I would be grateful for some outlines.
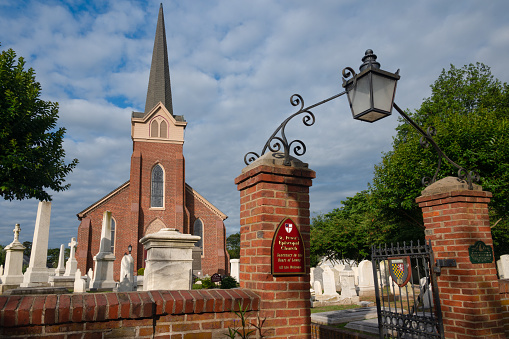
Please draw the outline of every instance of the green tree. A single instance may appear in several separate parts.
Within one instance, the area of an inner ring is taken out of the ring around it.
[[[325,214],[320,214],[312,219],[311,228],[311,247],[310,251],[312,266],[316,265],[320,257],[324,257],[328,259],[337,261],[345,259],[349,259],[358,262],[369,257],[372,245],[379,244],[389,241],[393,232],[393,225],[381,223],[377,218],[377,211],[374,207],[371,194],[367,191],[362,191],[342,202],[342,207]]]
[[[65,154],[62,144],[66,128],[57,127],[58,111],[58,103],[40,100],[41,84],[35,81],[35,71],[31,68],[24,70],[25,62],[21,56],[16,63],[16,53],[10,49],[0,54],[0,196],[7,200],[34,198],[47,201],[51,200],[51,196],[47,193],[47,188],[56,192],[68,189],[70,185],[64,183],[66,175],[70,173],[77,164],[77,159],[72,160],[69,165],[64,162]]]
[[[240,232],[238,232],[227,237],[226,242],[226,247],[231,259],[239,259],[240,257]]]
[[[415,122],[425,130],[430,126],[436,129],[435,141],[449,158],[464,168],[477,171],[481,177],[480,183],[484,190],[493,192],[493,198],[489,205],[496,256],[509,252],[509,203],[509,141],[509,92],[507,84],[503,84],[492,75],[490,69],[485,65],[478,63],[458,68],[451,66],[448,72],[444,69],[432,87],[432,93],[414,113],[407,112]],[[415,201],[422,191],[421,177],[433,177],[438,163],[438,155],[432,147],[424,149],[420,146],[420,135],[409,124],[403,123],[397,127],[397,134],[393,141],[393,149],[383,155],[382,162],[375,166],[374,178],[371,188],[379,218],[385,223],[392,223],[415,233],[423,234],[422,214]],[[447,163],[443,163],[437,179],[449,176],[457,176],[458,169]]]

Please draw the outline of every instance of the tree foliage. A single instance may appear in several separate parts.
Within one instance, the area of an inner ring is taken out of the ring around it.
[[[226,247],[231,259],[239,259],[240,257],[240,232],[238,232],[227,237],[226,242]]]
[[[58,111],[58,103],[40,100],[41,86],[35,79],[35,71],[31,68],[25,71],[25,61],[21,56],[16,62],[16,53],[10,49],[0,54],[0,196],[7,200],[34,198],[49,201],[52,197],[47,193],[47,189],[58,192],[69,188],[70,184],[64,184],[66,175],[70,173],[79,161],[75,159],[68,164],[64,162],[65,154],[62,145],[65,132],[65,128],[57,127]]]
[[[509,207],[509,166],[509,95],[508,86],[495,79],[487,65],[477,63],[458,68],[452,66],[448,71],[444,70],[432,86],[432,93],[414,113],[407,112],[415,122],[425,130],[430,126],[436,129],[435,141],[449,158],[464,168],[477,171],[481,177],[480,183],[484,189],[493,193],[493,197],[489,206],[492,224],[498,223],[493,229],[495,251],[498,255],[508,253]],[[421,135],[405,122],[398,126],[392,150],[384,154],[381,163],[375,166],[375,174],[371,188],[381,217],[387,222],[402,225],[413,225],[416,232],[423,232],[422,212],[414,201],[422,192],[421,177],[432,177],[437,169],[438,155],[432,147],[423,149],[419,142]],[[458,176],[458,171],[453,165],[443,162],[437,180],[447,176]]]

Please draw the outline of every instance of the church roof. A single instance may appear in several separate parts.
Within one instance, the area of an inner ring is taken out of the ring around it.
[[[77,214],[78,219],[81,220],[89,213],[103,204],[107,202],[118,194],[126,189],[130,186],[130,180],[129,180],[118,187],[82,211]],[[223,220],[227,219],[228,217],[216,207],[190,186],[186,182],[185,186],[187,191],[193,195],[197,199],[210,209],[213,213],[220,217]]]
[[[171,88],[166,38],[163,9],[162,3],[161,2],[158,18],[155,38],[148,86],[145,110],[145,114],[151,111],[159,102],[163,103],[169,112],[173,115]]]

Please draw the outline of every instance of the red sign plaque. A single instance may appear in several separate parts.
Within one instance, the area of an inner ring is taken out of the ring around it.
[[[303,240],[299,230],[294,222],[289,218],[285,218],[279,225],[273,238],[271,254],[272,270],[272,275],[276,276],[281,275],[301,275],[306,274],[305,263],[305,252]]]

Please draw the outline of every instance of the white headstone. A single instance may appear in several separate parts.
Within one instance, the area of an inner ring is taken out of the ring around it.
[[[325,266],[323,272],[323,283],[324,293],[322,294],[329,296],[335,296],[339,294],[336,291],[336,285],[335,280],[334,273],[330,267],[329,266]]]
[[[92,289],[112,289],[116,286],[116,282],[113,279],[113,265],[115,258],[114,254],[111,251],[111,211],[104,211],[103,217],[100,246],[99,251],[93,259],[95,263],[94,274],[90,287]]]
[[[94,273],[93,275],[93,271],[92,268],[89,268],[89,271],[87,273],[88,279],[87,277],[88,288],[90,288],[92,284]]]
[[[240,267],[240,259],[230,259],[230,267],[231,267],[230,271],[230,275],[234,278],[235,278],[237,282],[240,282],[240,273],[239,275]]]
[[[373,273],[373,267],[371,261],[367,260],[364,260],[359,263],[358,269],[359,267],[359,296],[370,296],[375,294],[374,278]]]
[[[428,278],[424,277],[420,279],[420,290],[422,291],[419,296],[420,300],[423,304],[423,307],[426,309],[433,307],[433,297],[431,288],[431,284],[427,284],[427,279]]]
[[[500,279],[509,279],[509,255],[507,254],[503,255],[501,255],[499,260],[497,262],[497,267]]]
[[[312,267],[310,269],[310,283],[312,289],[314,282],[314,269],[316,268]]]
[[[61,244],[59,255],[58,265],[56,269],[55,270],[55,276],[62,276],[65,272],[64,261],[64,257],[65,253],[64,244]]]
[[[75,257],[75,248],[77,244],[76,239],[72,236],[71,241],[68,245],[70,246],[70,256],[66,263],[65,272],[64,276],[72,276],[76,272],[77,266],[77,261]]]
[[[350,266],[346,265],[344,270],[340,272],[341,278],[341,297],[344,298],[348,298],[357,297],[357,295],[355,285],[355,278],[354,273]]]
[[[23,252],[25,248],[19,241],[19,233],[21,229],[19,224],[16,224],[14,230],[14,241],[3,249],[6,251],[5,267],[4,267],[2,276],[0,276],[0,281],[1,287],[0,292],[10,289],[18,287],[23,281],[23,275],[22,271],[23,261]]]
[[[123,276],[125,277],[117,284],[116,289],[117,292],[126,292],[133,291],[133,285],[130,281],[127,276]]]
[[[86,287],[87,285],[86,280],[81,277],[81,272],[78,268],[75,273],[74,286],[74,293],[81,293],[86,292]]]
[[[46,266],[47,262],[47,255],[49,236],[51,209],[51,202],[42,201],[39,202],[32,245],[30,260],[29,266],[25,272],[23,282],[20,286],[23,287],[38,287],[49,286],[49,270]]]
[[[320,281],[316,280],[314,282],[313,288],[315,292],[315,295],[318,296],[323,294],[322,291],[322,287]]]
[[[318,266],[314,268],[313,273],[313,280],[315,281],[319,281],[321,286],[323,286],[323,278],[322,276],[323,272],[323,268],[320,266]]]
[[[3,269],[4,269],[3,265],[0,265],[0,276],[4,275],[3,274]],[[1,284],[1,279],[0,282]]]
[[[134,260],[130,253],[129,254],[125,254],[121,262],[120,279],[121,284],[126,276],[129,281],[132,287],[134,283]]]

